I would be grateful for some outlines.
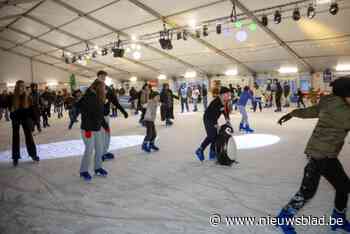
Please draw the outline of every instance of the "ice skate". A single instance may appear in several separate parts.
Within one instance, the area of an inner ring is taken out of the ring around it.
[[[103,177],[107,177],[108,173],[105,169],[101,168],[95,170],[95,175]]]
[[[283,234],[297,234],[294,228],[291,224],[285,224],[289,221],[288,220],[293,218],[294,216],[294,211],[293,213],[291,209],[286,210],[284,209],[283,208],[277,218],[279,220],[277,220],[278,222],[276,226],[277,227],[281,230]]]
[[[81,172],[80,175],[80,177],[84,179],[86,181],[91,181],[92,179],[91,174],[90,176],[89,172]]]
[[[332,214],[332,218],[336,220],[342,220],[342,224],[337,224],[331,225],[331,230],[334,231],[342,231],[346,233],[350,233],[350,224],[348,220],[346,218],[346,211],[340,212],[335,209],[334,209]]]
[[[198,160],[202,162],[203,160],[204,162],[205,158],[203,150],[200,148],[198,148],[195,153]]]
[[[151,149],[149,143],[145,142],[142,144],[142,150],[148,153],[151,153]]]

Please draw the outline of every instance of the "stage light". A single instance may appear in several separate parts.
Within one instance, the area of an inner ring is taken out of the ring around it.
[[[184,30],[183,33],[183,40],[185,40],[186,41],[188,37],[188,33],[187,30]]]
[[[253,32],[255,32],[257,29],[257,24],[253,22],[254,23],[252,23],[247,27]]]
[[[184,77],[187,78],[195,78],[197,76],[197,72],[195,71],[189,71],[185,73]]]
[[[136,51],[133,53],[133,57],[135,60],[139,60],[141,57],[141,53],[138,51]]]
[[[222,25],[221,24],[217,24],[216,27],[216,32],[217,34],[221,34],[222,30]]]
[[[350,71],[350,64],[340,64],[336,66],[336,71],[342,72],[345,71]]]
[[[274,15],[274,20],[275,24],[280,24],[282,20],[282,16],[279,10],[277,10]]]
[[[293,12],[293,18],[295,21],[299,21],[301,17],[300,11],[299,8],[295,8]]]
[[[112,48],[113,56],[113,57],[117,58],[121,58],[124,57],[125,51],[124,49],[118,48]]]
[[[262,16],[262,21],[261,21],[263,26],[267,27],[268,25],[268,17],[265,15]]]
[[[238,70],[236,69],[230,69],[226,71],[225,70],[225,75],[228,76],[236,76],[238,74]]]
[[[102,56],[104,56],[108,55],[108,50],[109,49],[105,48],[104,49],[103,48],[101,52]]]
[[[309,19],[313,19],[315,17],[316,13],[315,9],[311,3],[310,6],[308,8],[307,12],[307,16]]]
[[[166,80],[167,78],[167,76],[163,74],[161,74],[158,76],[158,80]]]
[[[247,32],[243,30],[239,31],[236,33],[236,40],[240,42],[243,42],[247,40],[248,36]]]
[[[196,37],[199,38],[201,37],[201,33],[199,29],[197,29],[195,33],[196,33]]]
[[[332,3],[330,7],[329,11],[332,15],[336,15],[337,14],[339,10],[338,3],[334,2],[336,3]]]
[[[205,24],[203,27],[203,36],[206,37],[209,35],[208,28],[207,24],[206,26]]]
[[[236,28],[241,29],[243,25],[243,23],[239,20],[234,23],[234,24]]]
[[[282,74],[286,74],[297,73],[298,72],[298,68],[296,67],[282,67],[277,71],[280,71],[278,72]]]
[[[129,79],[131,82],[135,82],[139,79],[135,76],[134,76]]]

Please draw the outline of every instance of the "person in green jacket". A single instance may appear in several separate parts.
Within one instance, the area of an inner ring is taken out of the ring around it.
[[[294,117],[306,119],[318,118],[318,122],[308,143],[305,152],[308,158],[308,162],[304,170],[304,175],[300,189],[294,196],[286,206],[282,209],[277,218],[278,223],[277,226],[286,234],[295,234],[296,232],[292,225],[286,222],[291,220],[304,205],[316,194],[321,176],[322,176],[336,189],[335,202],[335,207],[332,214],[332,218],[342,222],[330,226],[333,231],[340,230],[350,233],[350,224],[346,217],[346,209],[348,201],[348,195],[350,192],[350,180],[338,158],[338,156],[344,144],[345,139],[350,129],[350,77],[344,77],[338,79],[331,84],[333,89],[333,95],[323,96],[318,104],[308,108],[295,110],[281,118],[278,122],[281,125]]]

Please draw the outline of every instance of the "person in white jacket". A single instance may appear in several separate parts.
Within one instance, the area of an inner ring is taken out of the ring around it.
[[[264,95],[263,96],[263,92],[262,90],[257,83],[254,83],[253,93],[254,99],[254,104],[253,108],[255,113],[256,112],[258,105],[261,113],[262,111],[262,99]]]
[[[197,106],[199,95],[200,97],[200,92],[198,88],[199,87],[194,86],[193,89],[192,94],[193,106],[193,110],[194,112],[198,111],[198,106]]]
[[[142,146],[142,150],[148,153],[152,152],[150,151],[152,150],[159,151],[159,147],[155,146],[155,142],[154,142],[157,136],[157,134],[155,126],[155,122],[160,99],[160,94],[157,92],[151,92],[148,100],[145,114],[144,119],[144,124],[146,128],[146,135],[143,142]]]

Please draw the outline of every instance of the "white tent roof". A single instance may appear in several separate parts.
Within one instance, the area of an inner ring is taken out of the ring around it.
[[[316,0],[241,0],[237,1],[237,12],[243,19],[243,28],[248,34],[247,40],[241,43],[234,38],[238,30],[231,23],[222,27],[230,29],[219,35],[215,33],[215,24],[209,24],[209,37],[189,37],[187,41],[173,39],[173,50],[162,50],[158,42],[157,32],[163,29],[163,21],[167,23],[167,28],[187,26],[190,21],[203,22],[230,16],[233,0],[198,0],[194,1],[182,0],[171,1],[157,0],[36,0],[0,1],[0,49],[19,53],[61,68],[67,69],[85,76],[94,76],[97,70],[104,69],[117,78],[127,78],[134,74],[146,78],[156,78],[161,72],[173,76],[181,76],[189,69],[198,71],[207,75],[224,73],[225,69],[237,67],[241,74],[275,71],[282,66],[298,66],[300,71],[319,71],[329,68],[333,68],[340,63],[350,63],[350,0],[338,0],[339,12],[335,17],[329,13],[330,3],[316,5],[317,14],[314,19],[309,19],[305,16],[308,5]],[[122,40],[129,40],[133,34],[139,37],[150,34],[156,35],[150,39],[139,41],[141,56],[139,60],[134,59],[131,53],[126,53],[124,58],[114,58],[110,53],[106,56],[98,56],[86,65],[67,65],[62,57],[62,51],[76,53],[84,51],[87,43],[92,49],[96,44],[100,48],[115,41],[118,32]],[[270,18],[267,32],[259,24],[256,31],[249,31],[248,26],[253,20],[248,13],[252,13],[260,19],[265,12]],[[282,9],[283,21],[279,24],[273,23],[273,14],[276,9]],[[297,6],[301,9],[302,19],[295,22],[291,17],[293,9]]]

